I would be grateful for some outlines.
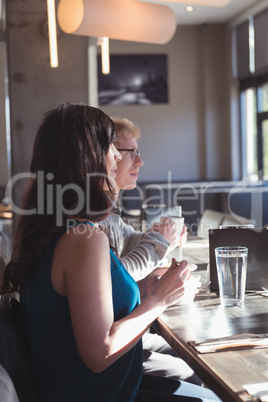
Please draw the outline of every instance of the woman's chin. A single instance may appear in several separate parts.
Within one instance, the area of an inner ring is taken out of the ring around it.
[[[112,186],[112,188],[116,189],[116,184],[115,179],[114,177],[109,175],[108,178],[110,186]],[[104,189],[105,191],[109,190],[107,183],[105,181],[104,185]]]
[[[135,183],[128,184],[121,189],[126,190],[131,190],[135,188],[136,188],[137,184],[135,180]]]

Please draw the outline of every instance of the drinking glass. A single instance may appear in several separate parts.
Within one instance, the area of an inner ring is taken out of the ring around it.
[[[223,247],[217,247],[215,251],[217,271],[221,303],[226,306],[237,305],[241,305],[244,301],[246,281],[247,262],[248,250],[246,247],[238,246],[227,246]]]

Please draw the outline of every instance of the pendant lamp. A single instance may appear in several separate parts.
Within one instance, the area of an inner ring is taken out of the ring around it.
[[[188,2],[184,0],[153,0],[156,1],[166,2],[173,3],[182,3],[187,5],[189,2],[189,5],[198,5],[202,6],[219,7],[223,7],[230,3],[231,0],[191,0]]]
[[[177,23],[175,15],[171,8],[163,5],[155,4],[133,0],[60,0],[57,11],[57,17],[60,28],[66,33],[80,35],[99,37],[108,37],[111,39],[160,44],[167,43],[173,36],[176,30]]]
[[[47,0],[48,25],[49,46],[50,54],[50,64],[52,68],[54,68],[58,67],[58,58],[57,37],[56,17],[55,6],[54,0]]]
[[[110,72],[110,64],[109,45],[109,38],[107,37],[100,37],[102,38],[98,38],[97,44],[101,46],[101,58],[102,70],[102,74],[109,74]]]

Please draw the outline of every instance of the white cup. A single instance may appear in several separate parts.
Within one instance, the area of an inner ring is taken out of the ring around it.
[[[193,303],[195,297],[198,292],[198,290],[196,290],[200,287],[201,283],[200,280],[200,276],[194,277],[195,276],[191,276],[185,285],[185,292],[183,296],[181,298],[176,304],[177,305],[187,305]]]
[[[160,223],[164,223],[165,219],[167,219],[167,218],[171,221],[175,223],[176,227],[176,234],[178,241],[180,238],[181,234],[183,230],[184,222],[184,218],[180,216],[174,215],[164,215],[160,217]],[[180,262],[183,258],[182,253],[182,247],[178,246],[180,247],[177,247],[177,253],[176,257]]]
[[[167,217],[170,221],[175,223],[176,225],[176,233],[178,237],[180,236],[183,230],[184,222],[184,217],[181,217],[173,215],[164,215],[160,217],[160,223],[163,223]]]

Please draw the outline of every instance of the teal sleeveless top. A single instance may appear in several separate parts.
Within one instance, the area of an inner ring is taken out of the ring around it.
[[[28,281],[26,294],[21,295],[21,317],[23,329],[30,348],[32,366],[38,382],[41,395],[43,402],[108,402],[113,401],[126,402],[135,400],[138,390],[142,374],[142,341],[140,340],[132,349],[101,373],[94,373],[84,364],[79,355],[76,346],[71,321],[67,297],[61,296],[54,290],[51,280],[51,269],[54,252],[59,236],[44,250],[34,271]],[[128,314],[140,303],[140,296],[138,286],[112,251],[110,250],[113,305],[115,322]]]

